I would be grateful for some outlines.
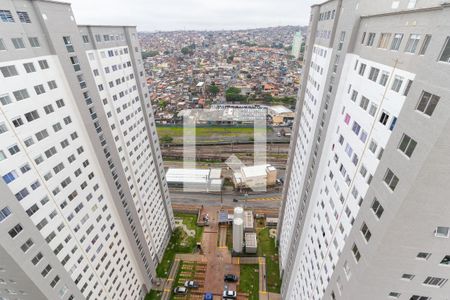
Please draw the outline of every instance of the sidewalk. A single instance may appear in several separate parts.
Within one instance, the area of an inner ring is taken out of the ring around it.
[[[174,280],[177,274],[180,262],[180,259],[176,258],[175,259],[173,264],[171,267],[168,278],[164,283],[163,288],[163,293],[161,298],[162,300],[166,300],[170,299],[171,294]]]

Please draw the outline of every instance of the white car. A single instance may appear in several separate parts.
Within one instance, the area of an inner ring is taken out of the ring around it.
[[[174,294],[186,294],[187,292],[187,288],[185,287],[179,286],[177,287],[173,290]]]
[[[223,299],[235,299],[237,298],[237,294],[236,291],[232,291],[228,290],[229,291],[224,291],[223,294]]]

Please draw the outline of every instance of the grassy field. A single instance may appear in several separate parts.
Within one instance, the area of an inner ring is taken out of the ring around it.
[[[202,141],[219,142],[226,138],[242,138],[246,137],[251,138],[254,134],[254,127],[235,127],[213,126],[211,127],[196,127],[196,138]],[[184,130],[182,126],[157,126],[158,137],[168,136],[172,137],[175,143],[181,142],[183,138]],[[268,132],[272,129],[267,129]]]
[[[248,300],[258,300],[259,296],[259,265],[244,265],[240,264],[240,275],[238,289],[239,292],[248,293],[249,295]]]
[[[279,265],[278,250],[276,246],[273,238],[270,238],[269,232],[269,228],[264,228],[258,232],[258,245],[259,243],[258,252],[258,256],[266,256],[266,268],[267,288],[269,292],[280,293],[281,284],[281,280],[279,274]]]
[[[145,300],[157,300],[161,299],[162,293],[163,292],[159,291],[151,290],[150,293],[147,294],[145,298]]]
[[[192,230],[196,230],[196,234],[195,237],[190,237],[180,228],[176,228],[173,233],[168,245],[165,251],[163,258],[157,268],[156,272],[158,277],[162,278],[166,278],[168,274],[173,261],[177,253],[191,253],[195,250],[197,242],[201,241],[203,231],[203,227],[196,227],[196,215],[190,214],[175,214],[175,218],[182,218],[184,223],[188,228]]]

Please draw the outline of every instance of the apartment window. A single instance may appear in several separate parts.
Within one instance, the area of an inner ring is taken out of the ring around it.
[[[25,45],[22,38],[12,38],[11,40],[16,50],[17,49],[21,49],[25,48]]]
[[[43,270],[41,273],[41,275],[45,278],[52,269],[51,265],[48,264]]]
[[[439,61],[444,62],[450,62],[450,35],[446,40],[444,44],[443,48],[439,57]]]
[[[380,219],[384,211],[384,209],[377,199],[375,197],[372,203],[372,210],[377,217],[379,219]]]
[[[405,280],[411,281],[415,276],[416,275],[410,274],[405,273],[403,274],[402,274],[401,278]]]
[[[11,238],[15,238],[23,229],[23,228],[21,224],[18,224],[13,227],[13,228],[8,231],[8,235],[9,234]]]
[[[38,141],[39,141],[49,136],[49,135],[46,129],[45,129],[43,130],[42,130],[36,133],[35,135]]]
[[[18,101],[23,100],[30,97],[29,96],[27,89],[26,91],[26,89],[22,89],[20,90],[14,91],[13,94],[16,100]]]
[[[430,34],[426,34],[425,36],[418,54],[420,55],[424,55],[425,54],[431,40],[431,36]]]
[[[54,131],[57,132],[61,130],[62,128],[61,124],[59,122],[53,125],[52,126]]]
[[[363,236],[366,241],[366,242],[370,242],[369,241],[371,237],[371,233],[366,223],[363,223],[363,224],[360,231],[361,231],[361,232]]]
[[[401,33],[395,33],[392,41],[390,49],[396,51],[400,50],[399,49],[403,38],[403,34]]]
[[[59,281],[60,279],[61,278],[57,275],[58,276],[55,276],[53,280],[50,282],[50,285],[53,289]]]
[[[417,106],[416,110],[421,112],[429,116],[431,116],[433,113],[440,99],[440,97],[432,94],[425,91],[423,91]]]
[[[0,102],[2,105],[6,105],[12,103],[11,99],[8,94],[3,94],[5,95],[0,95]]]
[[[31,46],[31,47],[35,48],[40,47],[40,45],[39,41],[37,37],[32,37],[28,38],[29,42]]]
[[[419,252],[416,257],[417,259],[428,260],[428,259],[431,255],[431,253],[421,252]]]
[[[359,75],[364,76],[365,71],[366,67],[366,64],[362,63],[360,64],[359,73],[358,71]]]
[[[4,122],[0,122],[0,134],[8,131],[8,130]]]
[[[19,117],[18,118],[14,118],[12,121],[12,122],[14,126],[15,127],[19,127],[23,125],[24,124],[23,120]]]
[[[407,83],[407,84],[403,93],[404,96],[407,96],[408,95],[411,88],[413,82],[412,80],[408,80]]]
[[[378,48],[386,49],[388,47],[389,41],[391,37],[391,33],[382,33],[379,39],[378,46]]]
[[[56,101],[56,104],[58,108],[64,107],[65,105],[64,101],[62,100],[64,99],[60,99]]]
[[[363,96],[362,95],[360,103],[360,107],[364,110],[367,110],[370,100]]]
[[[409,300],[431,300],[431,297],[424,296],[414,295],[410,297]]]
[[[9,207],[6,206],[0,210],[0,222],[1,222],[6,219],[10,214],[11,216],[11,209],[10,211]]]
[[[352,91],[351,100],[355,102],[357,98],[358,94],[359,93],[355,90]]]
[[[371,68],[368,79],[371,80],[375,82],[376,82],[380,71],[380,69],[372,67]]]
[[[388,186],[392,191],[394,191],[399,181],[398,177],[389,169],[387,169],[383,180]]]
[[[11,12],[10,10],[0,10],[0,20],[3,22],[15,22]]]
[[[403,81],[403,77],[396,75],[393,83],[391,89],[392,90],[396,92],[399,92],[401,88]]]
[[[388,113],[383,111],[380,117],[379,121],[381,124],[386,125],[389,118],[389,114]]]
[[[338,47],[337,49],[338,51],[342,50],[343,45],[345,38],[345,36],[346,32],[344,31],[342,31],[340,35],[340,37]]]
[[[447,255],[441,260],[440,264],[446,265],[450,265],[450,255]]]
[[[56,81],[54,80],[50,81],[49,80],[48,85],[50,90],[56,89],[57,87]]]
[[[0,51],[5,51],[6,49],[6,47],[3,41],[4,40],[0,38]]]
[[[412,154],[417,144],[418,143],[409,136],[405,134],[404,133],[401,139],[398,148],[398,149],[406,155],[406,156],[411,157]]]
[[[55,154],[57,153],[56,148],[54,147],[52,147],[50,148],[44,152],[47,158],[49,158]]]
[[[20,152],[20,150],[18,146],[16,145],[12,145],[14,146],[10,146],[8,149],[8,151],[9,151],[11,155],[13,155],[19,152]]]
[[[20,201],[25,198],[25,197],[29,195],[29,190],[28,192],[27,188],[23,188],[23,189],[19,191],[19,192],[15,194],[16,199],[19,201]]]
[[[366,45],[369,46],[373,46],[373,42],[374,44],[376,34],[374,33],[369,33]]]
[[[449,237],[449,233],[450,229],[449,227],[439,226],[435,229],[435,236],[438,237],[443,238],[447,238]]]
[[[46,114],[49,114],[54,112],[54,109],[52,105],[50,104],[45,106],[44,105],[44,110]]]
[[[405,52],[408,53],[415,53],[420,40],[420,35],[418,34],[412,34],[410,35],[405,48]]]
[[[360,129],[361,131],[361,127],[355,120],[352,127],[352,131],[357,135],[359,135]]]
[[[33,258],[31,261],[33,264],[34,265],[38,264],[41,260],[43,257],[42,253],[40,252],[38,252]]]
[[[361,44],[364,44],[365,39],[366,35],[366,32],[363,32],[361,40]]]
[[[15,171],[11,171],[4,175],[2,177],[5,183],[8,184],[13,181],[18,177],[17,173]]]
[[[412,9],[415,8],[417,0],[409,0],[408,3],[407,7],[408,9]]]
[[[22,174],[24,174],[29,171],[31,170],[31,168],[29,164],[28,163],[24,165],[21,167],[20,168],[20,172],[21,170]]]
[[[389,295],[389,297],[394,298],[399,298],[401,295],[401,293],[395,292],[390,292]]]
[[[379,84],[383,86],[386,86],[389,76],[389,73],[385,71],[383,71],[380,78]]]
[[[4,77],[6,78],[18,75],[18,73],[14,65],[10,65],[8,66],[0,67],[0,70],[3,76]]]
[[[1,149],[0,152],[0,161],[1,161],[6,159],[6,155],[5,154]]]
[[[30,122],[39,118],[39,114],[38,114],[37,110],[33,110],[33,111],[26,113],[25,112],[25,116],[28,122]]]
[[[38,63],[40,67],[42,70],[50,68],[49,67],[47,60],[39,60]]]
[[[39,95],[45,93],[45,90],[43,85],[42,84],[34,86],[35,91],[37,95]]]
[[[89,43],[89,39],[88,35],[82,35],[82,39],[84,43]]]
[[[359,261],[361,257],[361,255],[358,248],[354,242],[352,249],[352,252],[357,263],[358,261],[359,263]]]
[[[31,23],[30,17],[29,16],[27,12],[21,11],[17,11],[17,14],[21,23]]]
[[[26,71],[28,73],[36,72],[36,70],[33,63],[29,62],[31,63],[25,63],[23,64]]]
[[[423,283],[427,285],[437,286],[438,287],[442,287],[448,280],[449,279],[434,277],[428,276],[424,281]]]
[[[37,205],[38,204],[33,204],[30,208],[26,210],[27,215],[31,217],[34,213],[38,211],[39,209]]]
[[[369,115],[373,117],[374,116],[375,116],[377,109],[377,105],[373,103],[371,103],[369,110]]]
[[[21,250],[25,253],[34,245],[33,241],[30,239],[28,239],[25,243],[20,246]]]

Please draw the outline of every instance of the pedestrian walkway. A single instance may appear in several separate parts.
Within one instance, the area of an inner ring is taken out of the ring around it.
[[[168,278],[167,279],[164,284],[163,289],[163,293],[161,298],[162,300],[166,300],[170,299],[171,294],[173,286],[173,283],[178,271],[178,268],[180,263],[180,259],[176,258],[175,258],[174,262],[171,267]]]

